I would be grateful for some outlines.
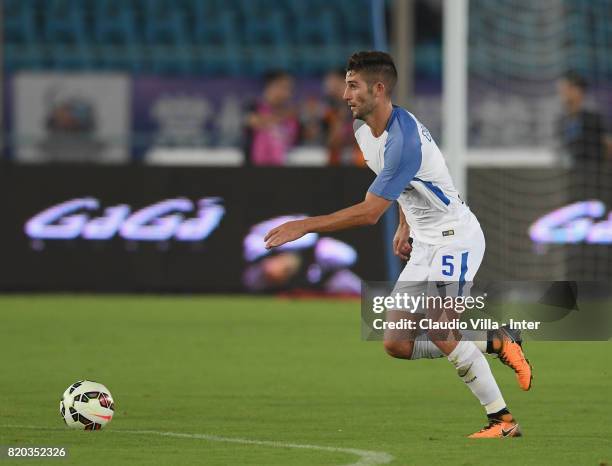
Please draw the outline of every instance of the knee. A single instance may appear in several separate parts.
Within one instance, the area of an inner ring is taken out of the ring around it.
[[[413,341],[401,341],[385,340],[384,343],[384,348],[387,354],[392,357],[397,358],[406,359],[410,359],[412,354],[413,345]]]

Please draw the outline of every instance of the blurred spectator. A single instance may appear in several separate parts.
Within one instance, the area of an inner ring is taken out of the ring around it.
[[[365,162],[355,140],[353,129],[353,119],[347,103],[344,101],[343,96],[346,86],[344,69],[336,69],[327,73],[324,79],[324,91],[326,104],[326,108],[323,116],[324,126],[326,133],[326,145],[328,149],[330,165],[354,165],[365,166]]]
[[[584,78],[575,72],[567,72],[558,83],[558,91],[563,107],[563,112],[557,122],[557,135],[562,147],[571,158],[573,173],[571,201],[577,201],[600,197],[602,184],[604,180],[602,171],[606,162],[606,137],[604,119],[598,111],[586,108],[585,99],[587,84]]]
[[[285,71],[274,71],[266,75],[263,94],[260,100],[253,104],[249,109],[246,122],[247,129],[246,146],[247,157],[252,165],[284,165],[287,152],[296,144],[299,132],[299,124],[295,110],[291,103],[293,95],[293,78]]]
[[[326,106],[318,96],[308,95],[300,105],[300,144],[307,146],[316,146],[321,147],[326,145],[326,137],[323,118],[326,110]]]
[[[47,161],[60,162],[98,162],[101,154],[106,146],[96,138],[96,128],[97,124],[94,105],[85,98],[71,98],[54,102],[48,110],[46,121],[47,136],[39,143],[40,152],[45,155]]]

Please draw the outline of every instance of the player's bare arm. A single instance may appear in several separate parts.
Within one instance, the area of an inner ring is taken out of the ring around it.
[[[368,192],[365,197],[364,201],[347,208],[325,215],[305,218],[300,220],[287,222],[269,231],[264,239],[267,249],[277,247],[300,238],[306,234],[312,232],[328,232],[346,229],[360,226],[376,224],[381,216],[387,209],[392,202],[372,193]]]

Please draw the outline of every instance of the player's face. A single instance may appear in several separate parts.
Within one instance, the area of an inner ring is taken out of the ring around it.
[[[367,82],[359,74],[349,70],[346,75],[346,88],[343,97],[348,104],[355,119],[364,119],[375,109],[378,100],[373,91],[373,86],[368,86]]]

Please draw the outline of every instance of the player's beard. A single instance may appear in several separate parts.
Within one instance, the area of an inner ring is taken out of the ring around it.
[[[353,110],[353,118],[356,119],[365,120],[369,114],[371,114],[375,106],[373,101],[367,100],[363,100],[365,101],[359,103],[359,107]]]

